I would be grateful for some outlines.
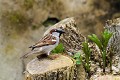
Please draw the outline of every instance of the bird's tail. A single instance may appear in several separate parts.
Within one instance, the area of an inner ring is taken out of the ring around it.
[[[29,53],[29,52],[20,57],[20,59],[23,59],[28,57]]]

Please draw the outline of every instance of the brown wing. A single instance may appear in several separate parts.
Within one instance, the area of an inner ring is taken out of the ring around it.
[[[43,46],[52,45],[56,43],[56,37],[55,37],[50,34],[48,35],[47,35],[37,42],[35,45],[29,47],[33,49],[32,50],[35,48],[37,48]]]

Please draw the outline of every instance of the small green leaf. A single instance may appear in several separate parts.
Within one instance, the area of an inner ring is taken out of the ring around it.
[[[81,62],[79,58],[76,59],[76,63],[77,65],[81,64]]]
[[[88,38],[92,40],[92,41],[96,43],[99,48],[102,49],[102,44],[98,37],[94,34],[90,35],[88,35]]]
[[[106,48],[110,38],[111,38],[111,37],[113,33],[110,32],[106,30],[102,33],[102,41],[104,48]]]
[[[73,58],[76,60],[76,64],[78,65],[82,63],[82,58],[80,52],[76,52],[78,53],[74,54]]]
[[[80,52],[79,52],[75,54],[74,57],[75,58],[79,58],[80,56]]]

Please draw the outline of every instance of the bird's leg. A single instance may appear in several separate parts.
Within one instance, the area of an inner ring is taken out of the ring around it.
[[[59,55],[57,54],[53,54],[55,55],[48,55],[49,58],[53,60],[59,57]]]
[[[52,59],[53,60],[52,56],[49,54],[52,52],[48,52],[47,54],[48,58]]]
[[[39,59],[41,59],[47,57],[52,60],[53,60],[59,57],[59,55],[58,54],[50,55],[50,52],[42,54],[41,54],[36,57]]]
[[[49,56],[51,52],[50,51],[46,54]]]

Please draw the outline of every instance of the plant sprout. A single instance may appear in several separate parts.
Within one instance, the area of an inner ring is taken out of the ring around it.
[[[88,36],[88,38],[92,40],[92,41],[96,43],[96,44],[99,48],[102,56],[103,64],[103,72],[105,72],[106,63],[106,59],[107,47],[110,37],[111,39],[112,33],[108,32],[110,31],[105,30],[102,34],[102,39],[101,40],[94,34]]]
[[[86,41],[82,43],[83,49],[82,47],[83,52],[85,55],[84,59],[85,59],[84,61],[82,55],[81,57],[81,52],[77,52],[74,56],[75,61],[76,59],[76,64],[78,65],[83,64],[84,67],[89,76],[90,76],[90,64],[91,66],[90,61],[91,51],[88,45],[88,42]]]
[[[90,76],[90,64],[91,66],[90,62],[91,50],[90,49],[87,41],[86,41],[82,43],[83,48],[82,49],[85,54],[85,64],[84,65],[85,69],[89,76]]]
[[[82,58],[80,52],[78,52],[76,53],[75,54],[73,58],[76,60],[76,64],[79,65],[82,63]]]

